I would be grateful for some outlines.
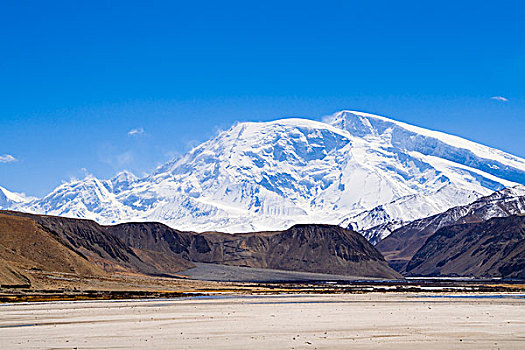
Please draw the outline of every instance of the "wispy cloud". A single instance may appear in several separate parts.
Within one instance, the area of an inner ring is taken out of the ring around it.
[[[9,154],[3,154],[5,155],[0,155],[0,163],[8,163],[15,162],[18,160],[15,157]]]
[[[144,134],[144,129],[142,128],[134,128],[136,129],[131,129],[128,133],[128,135],[132,136],[136,136]]]
[[[115,157],[116,163],[118,167],[126,166],[134,162],[134,156],[133,152],[129,151],[128,151],[120,154],[119,154]]]
[[[510,101],[506,98],[502,96],[494,96],[490,98],[490,99],[502,102],[506,102]]]
[[[99,160],[103,163],[109,165],[115,169],[120,171],[124,167],[130,166],[134,162],[135,158],[133,151],[126,151],[118,153],[114,152],[110,152],[106,151],[106,152],[99,154]]]

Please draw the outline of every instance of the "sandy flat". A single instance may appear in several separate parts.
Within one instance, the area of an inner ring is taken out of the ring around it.
[[[367,277],[363,277],[343,275],[328,274],[304,272],[257,268],[225,265],[206,263],[193,263],[196,267],[178,273],[183,276],[187,276],[194,279],[209,281],[234,282],[276,282],[285,281],[289,282],[296,281],[332,281],[337,280],[344,281],[364,279],[369,280],[380,280],[379,278]]]
[[[378,294],[355,295],[315,295],[235,296],[223,298],[200,298],[169,300],[81,302],[27,303],[0,305],[0,348],[48,349],[139,348],[170,349],[369,349],[381,346],[390,349],[525,349],[525,299],[518,296],[487,298],[436,298],[405,294]]]

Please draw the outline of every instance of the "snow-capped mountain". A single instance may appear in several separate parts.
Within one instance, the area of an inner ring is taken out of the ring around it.
[[[15,208],[35,213],[47,213],[53,215],[81,218],[89,218],[104,223],[109,222],[113,223],[120,222],[119,218],[130,217],[134,213],[127,206],[121,203],[115,198],[121,186],[130,187],[117,179],[123,174],[119,174],[111,180],[100,180],[92,175],[88,175],[82,180],[74,180],[62,184],[45,197],[15,207]]]
[[[110,180],[99,180],[92,176],[62,184],[47,196],[30,202],[10,205],[12,209],[57,215],[88,218],[104,223],[131,221],[159,221],[178,229],[201,230],[218,230],[227,232],[284,229],[295,223],[332,223],[364,230],[377,226],[390,227],[380,232],[378,236],[384,236],[403,223],[441,212],[451,207],[466,204],[505,187],[525,183],[525,160],[497,150],[453,136],[420,128],[379,116],[358,112],[342,111],[321,122],[304,119],[287,119],[257,123],[253,122],[239,123],[184,155],[160,167],[152,175],[139,179],[127,171]]]
[[[0,186],[0,209],[7,209],[21,204],[26,203],[34,199],[35,198],[29,197],[28,198],[25,194],[12,192]]]

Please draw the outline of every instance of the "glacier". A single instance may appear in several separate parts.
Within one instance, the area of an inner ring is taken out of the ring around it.
[[[366,232],[368,240],[377,241],[408,222],[442,212],[452,207],[467,204],[503,188],[525,184],[525,160],[501,151],[451,135],[418,127],[376,115],[353,111],[341,111],[320,121],[294,118],[263,122],[244,122],[236,124],[181,156],[163,165],[147,176],[139,178],[126,170],[107,180],[100,180],[90,174],[83,179],[65,182],[43,198],[18,197],[14,200],[4,200],[0,190],[0,208],[89,219],[105,224],[135,221],[159,221],[179,230],[238,232],[285,229],[296,223],[320,223],[335,224]]]

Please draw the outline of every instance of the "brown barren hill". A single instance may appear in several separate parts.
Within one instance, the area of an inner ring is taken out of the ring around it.
[[[107,230],[112,226],[102,226],[91,220],[69,218],[54,216],[32,214],[8,211],[2,211],[7,216],[18,217],[27,219],[62,243],[64,247],[81,256],[104,271],[110,273],[119,273],[124,274],[135,273],[153,275],[169,275],[193,266],[193,265],[174,256],[165,255],[150,251],[134,249],[126,244],[118,238],[110,234]]]
[[[30,279],[24,271],[29,269],[54,272],[71,273],[79,275],[100,275],[104,272],[85,257],[73,251],[67,247],[56,237],[46,231],[34,221],[28,218],[0,214],[0,271],[0,285],[13,285],[28,284]]]
[[[179,231],[159,223],[128,223],[111,226],[103,226],[89,220],[77,219],[3,211],[2,215],[5,234],[0,241],[4,246],[5,260],[27,269],[33,268],[82,274],[93,273],[88,267],[111,273],[138,273],[152,275],[170,275],[194,267],[194,263],[203,263],[254,268],[341,275],[354,277],[401,278],[399,274],[390,268],[382,256],[366,239],[356,232],[331,225],[297,225],[283,231],[230,234],[214,232],[200,233]],[[83,265],[86,270],[80,270]]]

